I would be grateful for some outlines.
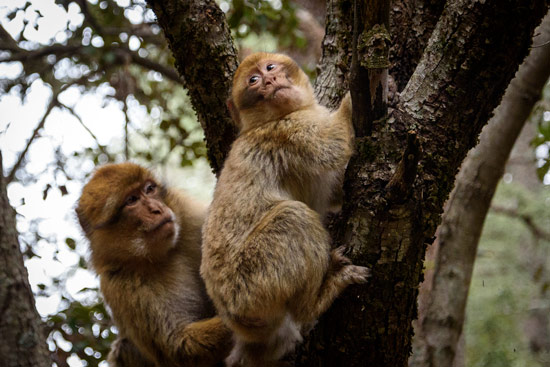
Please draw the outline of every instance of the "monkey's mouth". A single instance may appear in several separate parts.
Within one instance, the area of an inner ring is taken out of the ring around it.
[[[170,223],[174,223],[173,219],[172,217],[168,217],[164,219],[151,229],[149,232],[155,232],[161,229],[166,225]]]
[[[276,97],[277,93],[283,90],[291,88],[287,86],[275,86],[271,94],[271,97],[274,98]]]

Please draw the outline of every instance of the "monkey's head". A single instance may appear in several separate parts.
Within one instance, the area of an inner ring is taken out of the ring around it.
[[[153,262],[163,258],[176,243],[178,226],[173,210],[166,205],[165,199],[167,194],[163,186],[159,185],[151,172],[140,166],[132,163],[108,164],[98,169],[88,183],[84,187],[76,211],[80,223],[90,243],[92,264],[98,272],[104,267],[114,264],[121,265],[125,263],[138,264],[143,261]]]
[[[228,102],[228,107],[235,122],[245,129],[251,126],[278,119],[290,113],[313,105],[315,101],[312,87],[307,76],[297,64],[288,56],[282,54],[260,53],[251,54],[243,60],[234,75],[232,90],[232,96]]]

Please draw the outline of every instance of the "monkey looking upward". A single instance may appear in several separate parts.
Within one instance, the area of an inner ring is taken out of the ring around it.
[[[90,243],[92,266],[99,276],[101,290],[121,335],[114,344],[108,359],[112,367],[137,367],[154,366],[158,367],[213,366],[224,360],[231,347],[231,332],[214,314],[214,310],[205,292],[203,283],[199,275],[201,230],[206,210],[205,205],[194,202],[182,193],[159,185],[150,171],[132,163],[106,165],[98,169],[83,189],[76,211],[81,225]]]
[[[241,133],[233,144],[218,181],[203,231],[203,253],[201,272],[208,292],[220,316],[234,332],[236,344],[226,363],[230,366],[242,365],[253,367],[274,365],[300,341],[302,328],[315,322],[348,284],[365,282],[369,274],[368,268],[351,265],[341,248],[331,252],[329,236],[321,221],[352,152],[351,100],[348,94],[334,114],[316,103],[307,75],[288,57],[280,54],[256,53],[245,58],[235,73],[230,108],[233,117],[241,126]]]

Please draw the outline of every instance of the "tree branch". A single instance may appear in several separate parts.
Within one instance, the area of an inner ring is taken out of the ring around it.
[[[121,46],[117,49],[123,50],[130,56],[133,62],[147,69],[151,70],[156,71],[163,75],[169,79],[179,84],[184,84],[183,78],[179,75],[175,69],[155,62],[150,59],[141,57],[137,52],[131,51],[130,49]]]
[[[1,59],[0,58],[0,62],[13,62],[18,61],[23,62],[34,59],[50,55],[62,56],[72,54],[84,48],[84,46],[78,45],[68,45],[56,44],[49,46],[42,47],[38,49],[34,50],[24,50],[20,48],[16,50],[12,48],[10,49],[9,45],[4,44],[0,44],[0,49],[15,51],[8,57]]]
[[[212,168],[215,173],[219,173],[231,145],[237,134],[237,128],[231,121],[226,102],[230,94],[232,76],[237,66],[237,57],[234,45],[226,22],[225,15],[219,8],[214,0],[148,0],[148,3],[154,11],[167,39],[176,60],[177,69],[184,80],[199,121],[205,132],[208,151],[208,156]]]
[[[65,109],[73,115],[77,120],[80,124],[96,142],[99,150],[104,154],[108,156],[110,155],[105,151],[105,150],[104,146],[100,144],[98,139],[97,137],[84,123],[82,119],[76,112],[73,108],[64,104],[60,102],[57,102],[59,106]]]
[[[5,46],[4,47],[0,47],[2,49],[5,47],[8,50],[12,50],[16,51],[21,49],[20,48],[17,43],[5,29],[0,23],[0,41],[2,41],[2,46]]]
[[[402,115],[395,114],[396,118],[409,126],[416,126],[421,140],[433,143],[424,145],[425,159],[419,164],[428,185],[424,187],[425,194],[434,199],[425,203],[431,208],[441,207],[452,187],[453,182],[445,177],[454,177],[461,161],[469,149],[476,144],[478,134],[499,102],[505,89],[527,52],[535,26],[539,23],[547,8],[546,1],[532,0],[527,4],[520,0],[516,0],[505,7],[497,0],[460,1],[447,3],[446,9],[433,33],[422,59],[402,94],[402,101],[397,108]],[[435,231],[435,225],[439,220],[438,216],[428,219],[430,232]],[[516,19],[525,19],[516,27],[509,27],[507,22]],[[438,185],[432,185],[434,178]]]
[[[91,13],[88,6],[87,0],[76,0],[75,2],[78,4],[85,19],[96,32],[100,35],[104,35],[104,32],[102,27]]]
[[[45,112],[42,118],[35,129],[34,129],[33,133],[27,142],[25,147],[21,153],[20,153],[16,162],[11,169],[11,170],[6,179],[6,183],[8,184],[13,181],[14,178],[17,171],[21,166],[26,155],[30,147],[33,142],[38,136],[40,131],[43,127],[45,123],[47,118],[53,109],[54,107],[58,105],[58,98],[59,94],[64,90],[60,89],[58,90],[54,90],[52,96]]]
[[[524,223],[535,237],[540,240],[550,241],[550,233],[537,225],[531,215],[520,213],[515,209],[505,207],[496,205],[491,205],[491,209],[494,213],[504,215],[509,217],[518,219],[524,222]]]

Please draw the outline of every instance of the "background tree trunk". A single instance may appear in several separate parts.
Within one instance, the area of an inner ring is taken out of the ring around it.
[[[497,185],[501,177],[510,152],[526,121],[534,105],[540,98],[542,90],[550,74],[550,47],[533,48],[509,86],[503,99],[494,116],[482,132],[479,145],[469,153],[457,177],[455,187],[449,199],[444,217],[439,229],[439,248],[437,253],[431,290],[426,298],[425,314],[421,316],[416,331],[413,354],[409,362],[409,366],[420,367],[452,366],[458,341],[462,331],[466,302],[479,240],[485,218]],[[547,15],[538,30],[534,45],[550,39],[550,15]]]
[[[0,357],[1,365],[7,367],[46,367],[51,365],[45,337],[40,318],[36,310],[33,296],[28,280],[28,275],[23,262],[23,258],[20,250],[15,223],[15,213],[9,203],[6,191],[6,180],[3,175],[2,156],[0,151],[0,316]]]

